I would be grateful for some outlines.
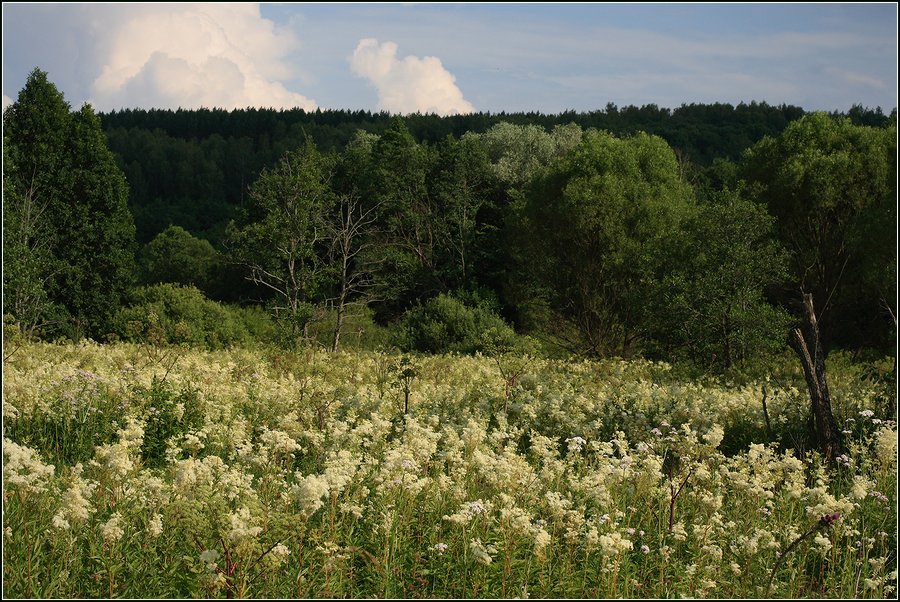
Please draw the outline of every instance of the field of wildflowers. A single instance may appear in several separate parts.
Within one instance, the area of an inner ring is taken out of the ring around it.
[[[5,360],[3,391],[3,592],[6,597],[843,597],[894,597],[897,577],[897,429],[884,410],[886,387],[850,368],[829,373],[836,418],[844,427],[847,452],[831,470],[801,447],[807,404],[800,370],[763,381],[682,380],[667,365],[636,360],[599,362],[453,356],[407,357],[378,353],[154,350],[140,345],[85,343],[74,345],[26,344]]]

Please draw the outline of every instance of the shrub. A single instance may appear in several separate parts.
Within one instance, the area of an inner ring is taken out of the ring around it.
[[[403,318],[397,342],[399,347],[408,351],[415,350],[428,353],[447,353],[451,352],[468,353],[484,351],[485,333],[490,331],[492,344],[512,345],[516,338],[515,332],[503,319],[483,304],[469,306],[453,296],[442,294],[408,311]]]
[[[219,349],[251,342],[251,335],[239,312],[208,299],[195,287],[170,284],[160,284],[137,289],[133,293],[133,300],[130,306],[119,311],[114,319],[113,333],[124,340],[135,342],[146,342],[159,345],[170,344],[183,344],[210,349]]]

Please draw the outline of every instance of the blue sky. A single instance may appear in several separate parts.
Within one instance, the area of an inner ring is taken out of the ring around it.
[[[683,103],[761,101],[799,105],[808,110],[847,110],[853,103],[889,111],[897,105],[897,5],[892,3],[850,4],[594,4],[524,3],[266,4],[260,5],[48,4],[3,3],[3,106],[16,96],[32,67],[44,68],[74,107],[89,101],[99,110],[133,107],[264,106],[434,112],[448,114],[474,111],[584,111],[604,108],[607,103],[677,107]]]

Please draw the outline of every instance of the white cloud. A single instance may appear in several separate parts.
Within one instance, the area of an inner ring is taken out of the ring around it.
[[[375,85],[379,95],[378,109],[395,113],[406,114],[418,112],[446,115],[475,112],[473,105],[464,99],[462,93],[455,83],[455,77],[445,69],[438,58],[429,56],[423,58],[408,56],[402,59],[397,58],[397,44],[388,40],[382,44],[372,38],[365,38],[359,42],[350,60],[352,72],[367,79]]]
[[[2,96],[2,108],[5,112],[5,109],[9,106],[14,103],[13,99],[8,96],[4,93]]]
[[[260,107],[316,109],[316,102],[285,88],[278,80],[293,76],[286,59],[297,50],[298,43],[291,32],[277,29],[272,21],[262,18],[257,4],[215,4],[181,5],[133,5],[125,9],[111,35],[104,40],[106,58],[91,88],[92,100],[102,110],[124,107],[190,108],[217,107],[228,109],[252,106]]]

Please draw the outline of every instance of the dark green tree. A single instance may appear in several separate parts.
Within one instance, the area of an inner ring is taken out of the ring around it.
[[[171,225],[143,247],[139,255],[142,284],[173,283],[195,286],[209,296],[216,282],[216,276],[221,266],[221,261],[218,253],[208,241],[196,238],[179,226]]]
[[[890,313],[896,314],[896,278],[878,276],[881,292],[864,292],[866,285],[861,281],[876,275],[896,248],[896,228],[880,226],[896,221],[896,125],[880,128],[854,125],[849,118],[833,118],[824,113],[812,113],[794,122],[777,138],[767,137],[746,152],[743,162],[743,174],[756,198],[778,219],[779,236],[790,252],[790,266],[794,298],[798,287],[813,295],[819,324],[826,341],[835,340],[835,333],[843,330],[845,341],[860,329],[859,317],[882,316],[883,323],[888,323]],[[861,295],[870,297],[860,303]]]
[[[135,233],[132,217],[127,205],[127,183],[107,145],[99,120],[89,105],[74,113],[44,72],[35,68],[15,103],[4,114],[4,142],[10,161],[11,177],[4,182],[15,200],[10,212],[10,222],[19,232],[4,232],[19,243],[16,251],[7,259],[32,266],[38,248],[45,264],[32,271],[15,269],[12,274],[30,273],[32,291],[40,280],[47,299],[58,309],[56,329],[71,336],[103,336],[112,315],[120,305],[134,278]],[[11,282],[10,299],[18,298],[25,289],[20,282]]]
[[[688,185],[680,180],[677,161],[671,148],[659,137],[642,134],[620,140],[605,132],[588,132],[573,151],[555,162],[530,187],[519,227],[520,271],[535,274],[534,291],[523,297],[542,298],[549,304],[554,322],[566,322],[573,327],[575,336],[560,332],[570,348],[596,356],[629,355],[643,335],[642,313],[653,289],[655,247],[668,238],[692,205],[692,193]]]
[[[712,203],[699,207],[667,244],[657,250],[664,255],[654,263],[662,269],[654,302],[648,306],[647,323],[655,341],[661,345],[667,358],[683,357],[705,366],[716,365],[722,369],[773,352],[784,346],[789,319],[786,313],[767,302],[765,292],[782,283],[787,274],[787,253],[774,237],[774,220],[760,205],[741,199],[737,193],[726,191],[716,195]]]

